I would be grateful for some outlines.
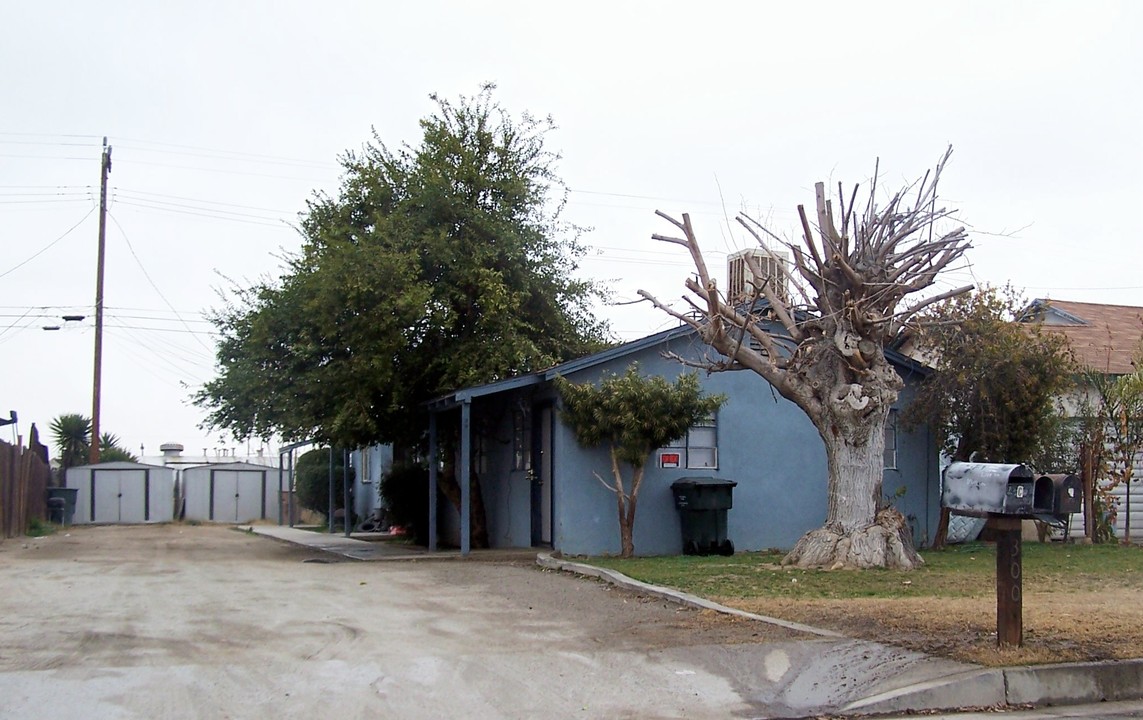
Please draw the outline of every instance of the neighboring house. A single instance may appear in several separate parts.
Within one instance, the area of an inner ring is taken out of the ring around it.
[[[662,354],[667,351],[697,360],[712,352],[689,327],[677,327],[543,371],[487,385],[462,389],[430,403],[431,428],[442,428],[461,414],[461,442],[469,448],[472,468],[479,478],[487,516],[489,543],[494,547],[546,546],[570,555],[615,554],[620,550],[615,497],[592,474],[610,477],[608,448],[583,449],[561,419],[553,379],[559,374],[574,382],[597,382],[604,373],[620,374],[634,361],[644,375],[660,375],[670,380],[689,369]],[[634,531],[636,553],[646,555],[681,553],[680,525],[670,485],[683,477],[714,477],[737,481],[728,521],[728,535],[739,551],[792,547],[802,534],[823,524],[827,505],[827,472],[825,450],[818,433],[802,410],[776,393],[764,379],[750,371],[699,374],[705,393],[725,393],[729,399],[716,415],[652,457],[641,489]],[[939,517],[939,480],[935,443],[925,428],[909,433],[897,425],[897,410],[892,411],[887,432],[883,494],[908,518],[918,545],[931,539]],[[896,352],[887,352],[906,384],[896,407],[903,407],[926,370]],[[442,536],[463,548],[460,515],[444,500],[437,511]],[[456,461],[463,477],[463,451]]]
[[[1020,318],[1025,322],[1039,322],[1044,329],[1065,336],[1076,359],[1084,370],[1115,377],[1135,372],[1133,361],[1143,342],[1143,307],[1041,299],[1035,299]],[[1089,404],[1096,402],[1094,390],[1081,384],[1077,391],[1064,400],[1064,407],[1072,416],[1082,412],[1085,398]],[[1131,527],[1143,530],[1143,488],[1137,480],[1131,487]],[[1122,537],[1125,527],[1126,487],[1120,486],[1111,491],[1120,508],[1115,525],[1117,534]],[[1071,532],[1083,534],[1082,513],[1072,517]],[[1143,469],[1143,456],[1136,458],[1136,475]]]
[[[1025,322],[1039,322],[1045,329],[1065,336],[1079,363],[1087,369],[1113,376],[1131,373],[1134,369],[1132,362],[1143,338],[1143,307],[1099,304],[1045,299],[1035,299],[1025,311],[1021,319]]]

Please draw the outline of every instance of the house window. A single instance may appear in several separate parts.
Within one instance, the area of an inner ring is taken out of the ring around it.
[[[885,469],[897,469],[897,444],[898,410],[891,409],[887,418],[885,426],[885,442],[883,462]]]
[[[529,413],[523,408],[517,408],[513,413],[513,470],[520,471],[531,469],[531,426]]]
[[[370,484],[372,480],[370,473],[371,466],[370,459],[370,450],[367,448],[362,448],[356,454],[352,453],[350,455],[351,466],[355,458],[360,465],[360,468],[354,468],[357,476],[362,484]]]
[[[684,436],[659,452],[661,467],[678,467],[690,469],[709,469],[718,467],[717,438],[717,427],[715,415],[711,414],[691,427]]]
[[[472,453],[473,451],[473,471],[480,475],[487,473],[487,456],[486,439],[484,433],[478,433],[474,435]]]

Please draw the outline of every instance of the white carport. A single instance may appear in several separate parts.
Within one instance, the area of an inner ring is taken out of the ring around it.
[[[228,463],[204,465],[183,469],[181,475],[185,519],[226,523],[243,523],[258,520],[277,520],[279,516],[279,472],[277,468],[247,463]]]
[[[77,490],[75,511],[73,522],[79,524],[103,523],[126,524],[169,522],[173,519],[176,472],[173,468],[130,462],[112,462],[68,468],[66,475],[66,487]]]

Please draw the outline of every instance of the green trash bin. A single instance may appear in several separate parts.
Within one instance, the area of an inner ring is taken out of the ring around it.
[[[732,508],[733,489],[738,482],[723,479],[704,477],[691,477],[678,480],[671,485],[676,507],[680,514],[683,554],[688,555],[707,555],[715,553],[727,556],[734,554],[734,544],[727,537],[727,511]]]
[[[78,488],[53,487],[47,489],[47,501],[49,512],[49,520],[59,522],[64,525],[72,524],[77,503]],[[57,502],[63,500],[62,506]]]

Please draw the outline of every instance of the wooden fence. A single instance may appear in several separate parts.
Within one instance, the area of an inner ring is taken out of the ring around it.
[[[31,519],[45,520],[46,515],[46,490],[50,476],[50,469],[37,452],[0,441],[0,539],[16,537],[24,534]]]

